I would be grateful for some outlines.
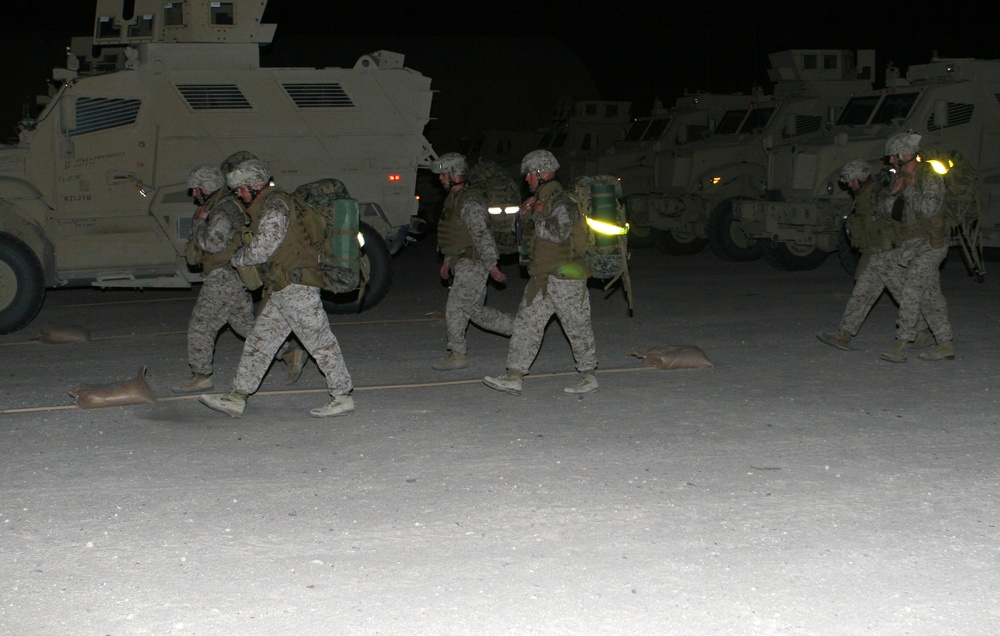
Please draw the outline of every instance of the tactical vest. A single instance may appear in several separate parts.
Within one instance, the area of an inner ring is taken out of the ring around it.
[[[446,256],[456,256],[460,255],[471,258],[479,258],[476,253],[473,239],[467,225],[461,217],[461,210],[467,198],[476,193],[467,185],[456,192],[451,192],[446,198],[437,230],[439,251]]]
[[[541,239],[533,232],[530,238],[530,251],[528,271],[532,277],[550,275],[566,279],[586,279],[591,274],[582,256],[589,238],[589,231],[585,224],[582,213],[574,200],[562,190],[562,185],[554,181],[546,184],[539,190],[538,195],[543,202],[543,216],[548,216],[555,204],[565,204],[571,211],[571,220],[574,226],[570,237],[566,242],[556,243]]]
[[[904,205],[902,222],[892,221],[893,226],[901,241],[913,239],[928,239],[931,247],[940,248],[945,246],[948,232],[944,212],[944,200],[942,204],[932,216],[926,217],[912,209],[908,205]],[[925,163],[919,163],[917,168],[916,179],[912,187],[919,192],[924,188],[927,181],[938,177],[929,164]]]
[[[241,225],[233,228],[233,234],[225,247],[221,250],[213,254],[205,253],[201,261],[203,271],[205,275],[229,263],[235,251],[241,244]],[[227,202],[236,207],[240,212],[241,219],[246,223],[246,217],[243,204],[236,196],[225,190],[219,190],[211,196],[205,205],[209,210],[209,219],[214,211]]]
[[[285,237],[277,248],[260,268],[260,274],[265,286],[271,291],[279,291],[298,279],[304,284],[320,280],[320,276],[301,277],[301,271],[308,268],[318,269],[318,260],[325,229],[318,215],[300,215],[293,196],[276,187],[268,187],[261,193],[247,211],[251,219],[251,232],[256,235],[263,212],[274,197],[282,198],[288,209],[289,219]]]
[[[892,224],[884,219],[878,212],[878,195],[883,186],[871,179],[860,192],[855,193],[855,205],[854,210],[847,219],[847,228],[850,233],[851,243],[863,254],[869,254],[881,252],[895,247],[901,242]]]

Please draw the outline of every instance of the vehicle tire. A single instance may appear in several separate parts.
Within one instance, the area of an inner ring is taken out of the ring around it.
[[[734,220],[734,203],[743,198],[731,197],[720,202],[710,214],[707,225],[708,243],[715,254],[724,260],[737,261],[752,261],[761,257],[763,245],[760,240],[748,238],[740,229],[738,225]]]
[[[335,294],[323,291],[322,297],[325,310],[332,314],[346,314],[359,313],[375,306],[386,296],[391,285],[393,274],[391,256],[384,238],[369,225],[363,222],[359,225],[365,241],[361,256],[367,260],[370,269],[369,278],[360,298],[358,292]]]
[[[789,271],[803,271],[815,269],[825,261],[830,253],[822,251],[814,246],[804,248],[781,242],[768,241],[763,247],[762,251],[765,261],[777,269]]]
[[[653,247],[654,243],[653,230],[649,227],[630,227],[627,237],[629,246],[642,249]]]
[[[44,275],[40,262],[30,247],[18,238],[7,234],[0,234],[0,334],[12,333],[26,326],[37,314],[43,303],[45,292]]]
[[[837,252],[839,260],[844,269],[851,277],[856,279],[857,275],[858,267],[861,257],[860,251],[853,247],[845,232],[841,231],[839,239]]]
[[[690,255],[694,255],[702,251],[708,243],[707,239],[698,238],[693,232],[677,232],[670,230],[654,230],[652,232],[653,241],[656,248],[668,254],[684,256]]]

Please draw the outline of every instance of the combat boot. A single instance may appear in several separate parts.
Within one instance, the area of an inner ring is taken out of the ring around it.
[[[237,392],[233,392],[223,395],[210,395],[204,394],[199,397],[200,402],[212,409],[236,418],[241,417],[244,411],[247,399],[247,395]]]
[[[598,390],[598,384],[595,373],[591,371],[589,372],[583,372],[576,383],[563,389],[564,392],[570,394],[584,394],[594,392]]]
[[[918,333],[914,341],[910,344],[909,348],[913,350],[926,348],[935,344],[935,339],[929,330],[924,330]]]
[[[307,351],[303,349],[297,348],[289,351],[282,356],[282,360],[285,362],[287,369],[287,376],[286,385],[291,385],[298,381],[301,376],[304,367],[308,361],[309,355]]]
[[[466,355],[452,351],[448,356],[432,364],[432,368],[439,371],[443,371],[463,369],[468,367],[468,360]]]
[[[495,377],[489,376],[483,378],[484,384],[493,389],[515,395],[521,395],[523,373],[508,370],[504,375]]]
[[[822,342],[829,345],[845,351],[850,350],[851,336],[849,333],[843,330],[839,330],[835,332],[821,332],[817,334],[817,338]]]
[[[355,408],[353,398],[349,395],[339,395],[333,397],[331,401],[325,406],[316,408],[310,410],[310,416],[319,418],[341,416],[347,415],[354,412]]]
[[[928,351],[919,354],[920,359],[931,361],[946,360],[955,360],[955,355],[952,341],[948,340],[940,343],[932,349]]]
[[[907,360],[907,351],[910,345],[910,342],[902,339],[896,339],[892,347],[887,351],[881,354],[880,358],[883,360],[895,363],[905,363]]]
[[[196,373],[190,379],[171,388],[174,393],[189,393],[209,390],[214,386],[210,376]]]

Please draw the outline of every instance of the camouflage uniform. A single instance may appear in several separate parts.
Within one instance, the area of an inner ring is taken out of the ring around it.
[[[512,333],[514,317],[485,305],[489,272],[497,264],[498,252],[489,226],[484,196],[477,191],[463,192],[464,188],[450,192],[444,204],[445,211],[441,224],[457,222],[463,223],[472,239],[472,250],[465,249],[459,254],[445,254],[445,262],[450,263],[453,279],[448,296],[445,315],[448,349],[454,353],[464,355],[467,351],[465,334],[470,321],[484,329],[508,336]],[[446,217],[457,212],[459,219],[453,220]]]
[[[293,332],[323,372],[331,396],[346,396],[354,389],[338,342],[330,328],[329,319],[322,306],[320,288],[292,283],[279,289],[272,289],[251,333],[246,341],[232,387],[233,392],[248,395],[257,390],[276,352],[289,334]],[[236,266],[252,266],[267,263],[286,237],[290,220],[290,210],[282,196],[269,196],[261,211],[255,234],[251,242],[233,255],[232,263]],[[270,284],[265,273],[265,285]]]
[[[216,338],[220,329],[228,322],[235,333],[246,339],[254,325],[253,300],[231,264],[221,264],[206,275],[189,322],[188,331],[188,362],[193,373],[208,376],[213,372],[212,363]],[[244,214],[241,204],[232,197],[226,197],[213,208],[207,219],[195,218],[191,234],[195,244],[207,254],[218,254],[227,247],[244,224]]]
[[[528,371],[540,348],[547,323],[553,314],[557,316],[570,343],[578,372],[591,373],[597,368],[596,345],[591,322],[591,310],[586,278],[564,278],[544,271],[536,272],[529,267],[530,279],[515,317],[507,361],[507,370],[522,374]],[[572,242],[574,227],[581,213],[573,200],[562,194],[562,186],[554,180],[541,186],[535,196],[543,208],[532,215],[535,250],[540,242],[566,244]]]
[[[893,223],[904,240],[899,248],[893,251],[891,263],[905,269],[900,292],[896,297],[899,307],[896,329],[896,339],[912,342],[917,334],[921,312],[938,342],[951,342],[953,334],[947,313],[947,305],[941,291],[939,268],[947,254],[948,246],[944,236],[942,213],[945,191],[942,178],[924,164],[919,164],[914,176],[914,183],[895,196],[884,190],[880,196],[879,205],[884,218],[893,218]],[[894,208],[898,209],[898,199],[902,199],[902,211],[894,215]]]
[[[903,288],[903,279],[907,269],[898,265],[897,235],[892,225],[879,214],[877,203],[882,186],[870,180],[855,194],[855,208],[848,220],[852,241],[862,253],[855,284],[841,320],[840,330],[853,336],[857,334],[870,311],[886,289],[895,299],[899,298]],[[922,331],[928,327],[921,313],[918,317],[917,329]]]

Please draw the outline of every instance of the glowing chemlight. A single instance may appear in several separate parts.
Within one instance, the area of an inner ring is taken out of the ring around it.
[[[586,217],[586,221],[589,227],[594,231],[600,234],[611,236],[622,235],[627,234],[629,227],[627,222],[624,227],[620,227],[613,224]]]

